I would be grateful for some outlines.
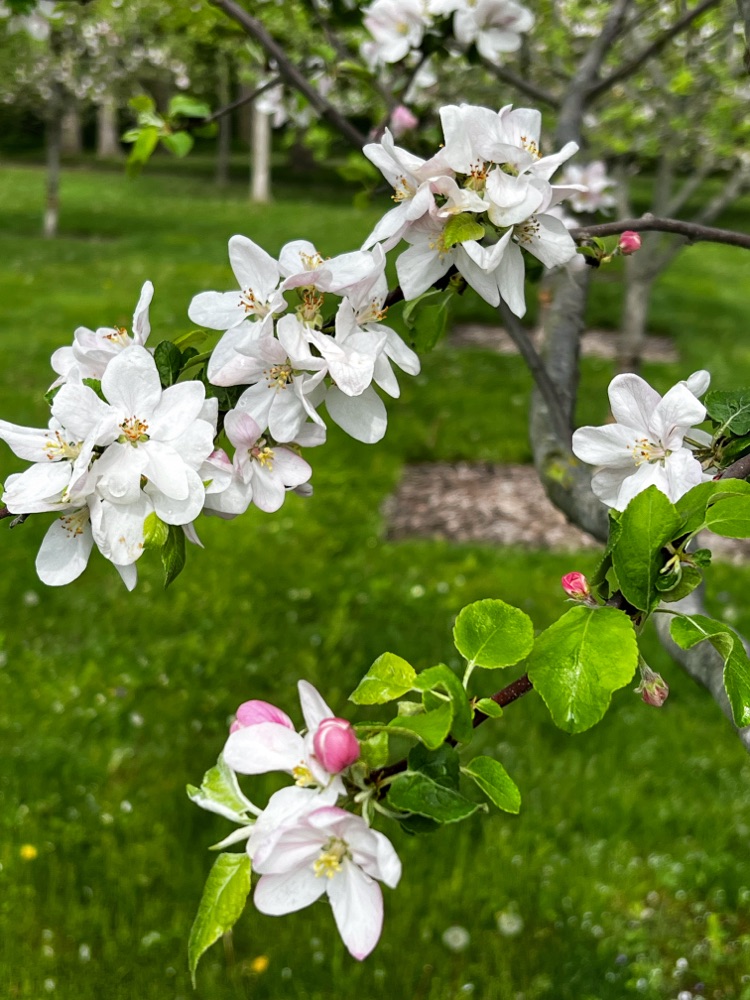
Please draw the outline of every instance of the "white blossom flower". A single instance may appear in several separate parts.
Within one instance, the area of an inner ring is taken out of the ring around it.
[[[418,48],[421,43],[426,23],[421,0],[377,0],[364,12],[363,23],[374,39],[374,43],[368,49],[372,60],[379,63],[395,63],[404,58],[412,48]]]
[[[534,26],[534,17],[528,9],[512,0],[477,0],[457,7],[454,15],[453,29],[456,40],[465,47],[475,43],[480,54],[491,63],[499,65],[504,54],[517,51],[521,45],[521,34],[529,31]]]
[[[334,806],[324,806],[309,812],[304,811],[265,841],[261,840],[252,845],[253,868],[262,875],[255,889],[254,902],[259,911],[269,915],[280,915],[301,910],[327,893],[340,937],[353,957],[362,960],[373,950],[381,934],[383,918],[382,892],[376,879],[395,889],[401,877],[401,863],[390,841],[382,834],[369,828],[362,818]]]
[[[611,409],[616,423],[598,427],[583,427],[575,431],[572,445],[574,454],[584,462],[599,467],[592,480],[592,491],[608,506],[622,511],[634,496],[653,484],[674,502],[694,486],[711,477],[704,474],[700,464],[684,441],[694,426],[705,419],[706,410],[686,384],[678,383],[662,397],[640,377],[633,374],[615,376],[609,387]],[[696,377],[706,373],[696,373],[691,378],[699,389],[706,379]]]
[[[594,212],[610,208],[616,205],[616,200],[612,192],[617,183],[607,175],[604,161],[597,160],[583,165],[567,164],[562,180],[562,184],[575,185],[581,185],[585,190],[573,194],[570,198],[571,209],[576,212]]]

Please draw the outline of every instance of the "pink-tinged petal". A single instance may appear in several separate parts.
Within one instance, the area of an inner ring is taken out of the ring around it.
[[[248,508],[252,500],[252,486],[244,483],[236,477],[220,492],[214,493],[207,491],[203,509],[205,513],[217,515],[226,519],[231,519],[245,512]]]
[[[318,726],[313,737],[313,744],[315,756],[325,770],[330,774],[338,774],[355,762],[360,757],[360,746],[351,724],[347,720],[339,718],[325,718]]]
[[[187,426],[198,418],[205,400],[205,386],[200,382],[192,380],[173,385],[165,389],[158,404],[149,421],[149,435],[163,441],[169,441],[179,436]]]
[[[238,728],[243,728],[263,723],[274,723],[285,727],[291,731],[295,730],[294,724],[285,712],[273,705],[261,700],[250,700],[241,704],[236,711],[236,722],[239,724]]]
[[[242,304],[240,290],[226,292],[209,291],[200,293],[193,298],[188,309],[188,316],[193,323],[209,329],[227,331],[237,326],[245,321],[247,314]]]
[[[195,520],[203,509],[205,498],[205,490],[201,478],[194,470],[185,468],[185,474],[188,492],[186,497],[178,499],[167,495],[157,488],[152,481],[148,482],[144,488],[144,492],[150,497],[155,511],[160,518],[168,524],[181,525],[186,525]]]
[[[151,281],[146,281],[142,287],[139,299],[134,312],[132,326],[133,342],[139,345],[144,345],[150,334],[151,330],[149,316],[149,308],[151,304],[154,292],[154,287]]]
[[[110,362],[102,378],[102,391],[109,403],[119,408],[125,416],[137,416],[142,419],[150,417],[161,399],[162,391],[159,375],[153,357],[144,347],[133,345],[124,350]]]
[[[611,424],[598,427],[583,427],[574,432],[572,440],[572,449],[577,458],[591,465],[633,469],[635,465],[634,450],[638,441],[642,436],[640,431],[622,424]]]
[[[323,720],[333,718],[335,714],[327,704],[314,686],[305,680],[299,680],[298,685],[299,698],[306,726],[309,731],[314,732]]]
[[[273,472],[287,488],[298,486],[308,481],[312,473],[310,465],[300,456],[286,448],[276,447],[273,451]]]
[[[68,433],[79,440],[83,440],[110,417],[111,441],[118,432],[116,415],[112,413],[111,408],[88,386],[70,383],[61,387],[54,398],[51,409],[52,415]]]
[[[278,285],[280,272],[278,264],[266,251],[249,239],[241,235],[236,235],[229,239],[229,258],[233,271],[241,289],[250,289],[260,293],[261,300],[265,302]]]
[[[328,391],[325,400],[326,406],[331,419],[356,440],[370,444],[382,440],[387,428],[387,412],[383,402],[371,386],[358,396],[354,397],[347,396],[333,385]]]
[[[647,436],[651,417],[662,397],[644,379],[634,374],[628,373],[615,376],[609,386],[608,392],[612,414],[618,423],[625,424],[638,430],[640,436]]]
[[[86,567],[94,543],[87,509],[84,508],[56,520],[49,528],[44,538],[36,559],[36,569],[41,581],[50,586],[63,586],[78,578]]]
[[[341,863],[343,869],[326,882],[326,887],[339,933],[348,951],[358,960],[366,958],[376,946],[382,932],[383,916],[383,901],[380,886],[346,857]]]
[[[235,771],[245,774],[259,774],[278,770],[290,772],[303,760],[304,742],[301,736],[284,725],[268,722],[237,730],[229,736],[223,752],[227,764]]]
[[[349,818],[342,826],[340,835],[349,844],[354,862],[362,868],[366,874],[383,882],[394,889],[399,882],[402,872],[401,862],[393,846],[386,836],[379,832],[371,829],[357,816],[348,813]]]
[[[233,410],[226,414],[224,425],[225,430],[230,441],[235,448],[249,448],[255,444],[261,435],[261,429],[257,422],[249,414]]]
[[[660,442],[666,450],[674,450],[681,447],[684,435],[689,428],[702,422],[706,416],[706,411],[703,405],[685,384],[678,383],[669,390],[657,405],[652,414],[649,426],[656,440]]]
[[[182,524],[181,526],[186,538],[190,543],[204,549],[205,547],[198,535],[194,522]]]
[[[256,463],[252,463],[252,493],[253,504],[266,513],[273,513],[279,510],[284,502],[286,491],[280,479],[267,469],[260,466]]]
[[[299,826],[304,816],[336,800],[337,794],[329,789],[315,790],[294,785],[283,788],[272,795],[253,828],[248,846],[248,852],[254,861],[254,865],[264,867],[264,861],[269,859],[273,854],[277,843],[289,827]],[[306,832],[305,837],[310,846],[310,852],[307,857],[315,857],[322,842],[320,837]],[[286,864],[286,859],[282,859],[282,864]]]
[[[0,420],[0,439],[6,443],[17,457],[32,462],[43,462],[49,460],[50,443],[56,443],[55,432],[46,428],[42,429],[28,428]]]
[[[260,912],[269,915],[282,915],[300,910],[315,902],[325,892],[327,879],[316,877],[311,864],[309,868],[303,868],[280,874],[263,875],[256,886],[253,903]]]

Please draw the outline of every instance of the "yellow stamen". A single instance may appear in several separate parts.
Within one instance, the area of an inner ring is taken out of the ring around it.
[[[121,423],[120,427],[123,433],[118,440],[119,443],[129,443],[135,447],[140,443],[148,441],[149,437],[147,433],[148,429],[148,424],[135,416],[132,416]]]

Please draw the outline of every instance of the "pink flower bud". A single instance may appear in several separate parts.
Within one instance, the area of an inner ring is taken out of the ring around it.
[[[661,707],[667,699],[669,692],[669,688],[667,684],[659,674],[653,671],[646,665],[641,665],[641,684],[635,689],[637,693],[641,693],[643,701],[647,704],[657,707]]]
[[[561,584],[565,592],[568,596],[577,600],[586,600],[590,597],[591,591],[587,580],[585,576],[579,572],[572,572],[563,576],[561,580]]]
[[[408,131],[415,128],[419,124],[419,120],[408,108],[403,105],[398,105],[392,112],[390,120],[390,127],[393,134],[396,139],[400,138]]]
[[[641,239],[639,233],[632,231],[626,231],[621,234],[618,248],[621,254],[626,255],[633,254],[641,248]]]
[[[322,720],[314,735],[313,744],[316,758],[329,774],[338,774],[359,758],[360,750],[358,741],[351,725],[347,720],[335,717]]]
[[[236,713],[236,718],[230,728],[230,734],[240,729],[264,723],[273,723],[294,730],[294,725],[289,717],[281,710],[267,702],[256,700],[251,700],[240,705]]]

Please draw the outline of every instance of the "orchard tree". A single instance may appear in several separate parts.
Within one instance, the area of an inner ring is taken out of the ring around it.
[[[531,13],[513,0],[373,2],[363,14],[365,75],[408,62],[407,78],[435,51],[477,66],[550,109],[556,126],[547,134],[537,108],[448,103],[438,109],[439,134],[423,155],[401,147],[382,120],[368,142],[361,122],[310,80],[264,23],[232,0],[213,1],[264,50],[279,75],[382,176],[392,198],[363,246],[331,259],[301,234],[273,258],[247,235],[232,236],[228,253],[238,287],[195,294],[186,311],[193,327],[173,341],[152,339],[148,312],[154,286],[145,282],[128,330],[82,328],[52,356],[51,418],[45,429],[0,422],[0,436],[30,467],[6,479],[3,516],[55,515],[36,558],[39,577],[50,586],[70,585],[84,570],[94,548],[114,565],[129,590],[137,585],[137,562],[150,549],[160,553],[169,585],[184,565],[187,540],[198,544],[200,515],[239,518],[253,505],[273,515],[291,492],[310,495],[310,449],[324,444],[330,421],[358,440],[375,446],[387,433],[383,394],[398,398],[400,377],[419,373],[419,357],[387,322],[389,310],[402,309],[408,324],[463,290],[496,307],[537,383],[529,421],[536,466],[549,496],[570,519],[606,544],[599,567],[590,581],[573,571],[561,583],[573,606],[539,635],[527,614],[497,599],[480,600],[457,612],[453,639],[466,664],[461,676],[441,663],[418,672],[394,650],[377,657],[349,698],[370,717],[351,723],[302,677],[297,688],[306,726],[298,733],[288,715],[289,693],[279,691],[279,706],[251,698],[240,705],[218,762],[189,793],[193,802],[233,822],[210,875],[188,945],[193,975],[204,951],[239,918],[256,872],[255,906],[279,916],[328,896],[338,931],[352,955],[363,960],[377,945],[383,920],[382,884],[396,888],[402,865],[382,826],[422,834],[489,808],[518,813],[522,794],[500,761],[471,749],[476,728],[496,723],[508,706],[536,692],[562,731],[581,734],[603,719],[615,692],[638,677],[644,703],[663,705],[669,686],[645,662],[639,644],[650,618],[687,671],[709,689],[750,749],[750,662],[740,635],[702,612],[699,587],[710,568],[710,549],[695,547],[698,533],[750,538],[750,394],[709,389],[708,371],[689,373],[662,397],[637,374],[617,374],[608,390],[614,423],[574,429],[579,343],[590,278],[615,257],[641,254],[641,231],[750,248],[750,235],[653,215],[569,229],[558,216],[560,206],[592,195],[581,183],[554,183],[555,174],[575,157],[598,105],[696,29],[722,32],[717,4],[706,0],[693,7],[619,0],[597,6],[558,2]],[[525,271],[543,265],[552,304],[544,311],[545,348],[539,354],[521,321],[533,288]],[[292,780],[261,806],[246,796],[236,776],[283,772]],[[311,6],[327,38],[350,35],[352,10]],[[513,679],[498,691],[483,680],[485,669],[512,669]],[[726,60],[741,58],[727,8]],[[607,189],[601,170],[588,170],[592,188]],[[386,279],[387,255],[395,257],[396,286]],[[376,86],[395,87],[388,69]]]

